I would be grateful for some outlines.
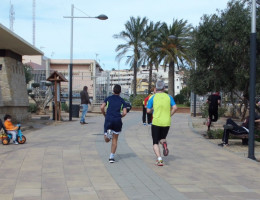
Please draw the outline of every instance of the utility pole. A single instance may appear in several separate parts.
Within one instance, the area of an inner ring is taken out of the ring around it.
[[[255,91],[256,71],[256,0],[252,0],[252,6],[251,25],[250,44],[250,83],[249,90],[250,94],[249,98],[250,102],[249,107],[249,133],[248,154],[248,158],[255,160],[254,147],[255,149],[254,142],[254,134],[255,126],[254,128],[255,118]]]
[[[32,12],[33,11],[32,15],[33,25],[32,27],[33,31],[32,35],[33,34],[32,38],[33,40],[33,44],[35,47],[35,12],[36,4],[36,0],[33,0],[32,10],[33,8]]]
[[[13,5],[11,1],[10,2],[10,10],[9,15],[10,29],[12,31],[14,31],[13,26],[15,18],[14,6]]]

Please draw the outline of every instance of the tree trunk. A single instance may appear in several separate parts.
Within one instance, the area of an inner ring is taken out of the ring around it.
[[[169,94],[174,97],[175,91],[175,86],[174,88],[175,83],[174,85],[175,76],[174,61],[171,61],[169,65],[168,80],[168,94]]]
[[[149,81],[148,90],[148,94],[152,93],[151,92],[152,84],[152,72],[153,66],[152,62],[149,66]]]
[[[137,92],[136,90],[137,86],[137,60],[134,61],[134,67],[133,65],[134,70],[134,74],[133,85],[133,95],[136,96]]]

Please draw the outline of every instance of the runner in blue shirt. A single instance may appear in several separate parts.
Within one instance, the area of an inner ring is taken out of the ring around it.
[[[110,164],[115,162],[114,156],[116,151],[118,138],[120,131],[121,133],[122,127],[122,119],[127,113],[126,104],[124,100],[120,97],[121,90],[121,86],[119,85],[115,85],[113,89],[113,95],[106,98],[102,104],[101,107],[101,111],[105,117],[104,130],[104,139],[107,143],[112,139],[111,149],[111,153],[109,159]]]

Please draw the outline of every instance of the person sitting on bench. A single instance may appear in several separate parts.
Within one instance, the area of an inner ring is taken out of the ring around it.
[[[223,147],[228,145],[229,134],[238,135],[248,134],[249,132],[249,115],[240,126],[236,123],[230,118],[229,117],[226,121],[226,124],[222,127],[224,127],[224,131],[222,139],[222,143],[218,144],[218,145]],[[260,116],[255,113],[255,123],[260,122]],[[241,140],[243,145],[247,145],[248,143],[248,139],[246,138]]]

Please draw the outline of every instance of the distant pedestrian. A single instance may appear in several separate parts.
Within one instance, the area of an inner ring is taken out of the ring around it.
[[[166,139],[171,123],[171,116],[176,112],[177,108],[176,104],[172,96],[169,95],[164,92],[165,86],[164,82],[162,80],[158,80],[156,84],[156,94],[153,95],[148,102],[147,107],[147,112],[150,113],[154,112],[153,113],[152,128],[151,127],[152,132],[153,144],[153,149],[157,157],[157,165],[159,166],[163,166],[163,162],[160,151],[159,143],[159,141],[163,148],[163,156],[167,156],[169,152]]]
[[[218,119],[218,108],[221,104],[221,98],[219,92],[217,92],[212,94],[208,97],[207,102],[209,105],[208,111],[208,115],[209,115],[207,124],[208,128],[208,132],[210,129],[210,127],[212,122],[216,122]]]
[[[113,95],[106,98],[102,104],[101,107],[101,111],[105,117],[104,128],[104,139],[107,143],[112,139],[111,149],[111,153],[109,159],[110,164],[115,162],[114,158],[117,147],[117,145],[118,137],[122,129],[122,119],[127,113],[126,103],[120,96],[121,90],[121,86],[119,85],[115,85],[113,89]]]
[[[83,91],[80,92],[81,102],[82,108],[83,106],[82,114],[80,122],[82,124],[88,124],[85,121],[85,117],[88,111],[88,104],[91,104],[88,93],[88,88],[89,87],[85,86],[83,87]]]
[[[150,126],[152,123],[152,113],[147,113],[147,105],[148,101],[151,97],[153,94],[154,88],[152,88],[151,91],[151,93],[144,99],[143,104],[143,114],[142,118],[143,122],[143,125],[146,125],[146,121]],[[147,122],[146,120],[147,118]]]

